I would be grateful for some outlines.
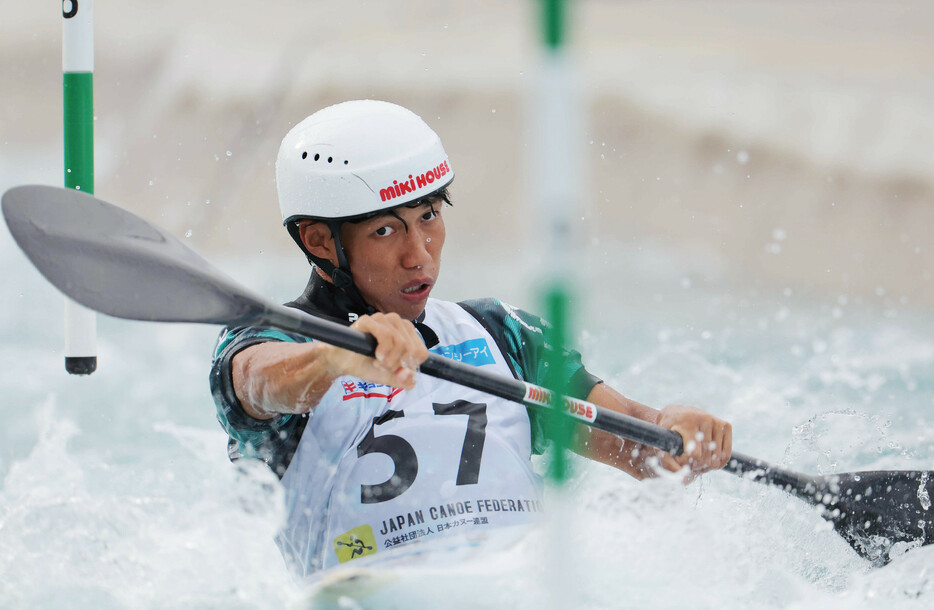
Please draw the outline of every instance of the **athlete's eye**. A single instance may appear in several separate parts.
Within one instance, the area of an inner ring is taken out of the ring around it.
[[[424,213],[421,220],[428,221],[439,215],[439,212],[433,209],[430,209]]]
[[[386,225],[376,229],[375,234],[379,236],[387,236],[392,234],[395,230],[390,225]]]

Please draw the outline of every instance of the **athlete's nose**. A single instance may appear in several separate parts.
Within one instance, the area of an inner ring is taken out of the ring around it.
[[[407,241],[403,264],[407,268],[414,268],[424,266],[430,263],[432,258],[429,248],[431,238],[423,231],[419,228],[413,228],[407,234]]]

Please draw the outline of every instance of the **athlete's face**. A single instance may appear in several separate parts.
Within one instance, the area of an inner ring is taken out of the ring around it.
[[[430,293],[439,275],[441,254],[445,238],[445,228],[441,212],[444,201],[433,198],[430,202],[412,208],[406,207],[397,208],[390,214],[386,214],[358,223],[344,223],[341,235],[354,282],[368,302],[384,313],[395,312],[404,319],[415,319],[423,311]]]

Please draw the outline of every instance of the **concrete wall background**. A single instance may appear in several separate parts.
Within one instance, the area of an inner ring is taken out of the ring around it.
[[[710,280],[815,288],[831,295],[877,295],[922,306],[934,305],[934,8],[926,1],[639,1],[581,0],[575,3],[573,39],[586,109],[585,164],[591,170],[582,227],[588,238],[587,260],[609,255],[615,245],[650,248]],[[273,168],[279,141],[289,127],[317,108],[346,99],[369,97],[402,103],[422,115],[441,134],[457,175],[447,257],[470,257],[474,251],[512,253],[533,247],[524,165],[529,146],[523,111],[536,63],[535,3],[485,0],[441,3],[426,0],[322,3],[293,0],[250,4],[167,1],[96,2],[96,193],[189,238],[194,248],[219,255],[285,251],[294,246],[279,225]],[[27,182],[61,183],[61,24],[57,5],[4,2],[0,14],[0,188]]]

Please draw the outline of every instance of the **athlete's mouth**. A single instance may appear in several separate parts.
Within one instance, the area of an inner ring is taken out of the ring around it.
[[[429,287],[429,284],[425,283],[422,283],[415,286],[410,287],[402,290],[403,293],[408,294],[414,293],[425,289]]]
[[[427,297],[431,290],[433,283],[432,279],[424,279],[420,280],[417,280],[401,290],[403,296],[409,299],[420,300]]]

